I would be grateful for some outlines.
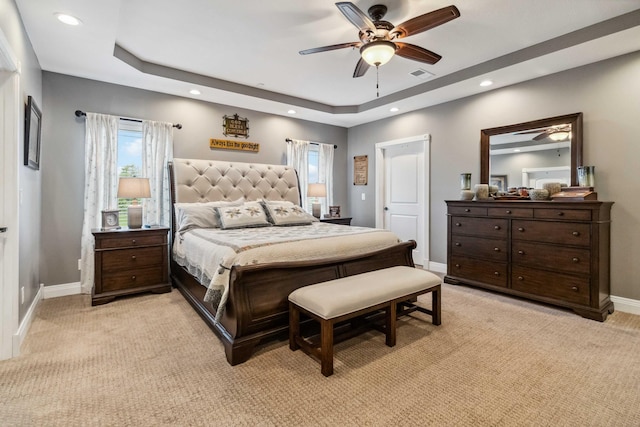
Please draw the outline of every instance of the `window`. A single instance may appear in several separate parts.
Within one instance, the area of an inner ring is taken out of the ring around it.
[[[311,144],[309,147],[308,158],[308,169],[307,184],[319,183],[319,146]],[[319,201],[317,197],[307,197],[307,202],[309,203],[309,207],[313,203],[318,203]]]
[[[124,119],[119,119],[117,163],[119,177],[140,177],[142,174],[142,124],[141,122]],[[118,198],[118,203],[120,226],[127,226],[127,207],[131,204],[132,200]]]

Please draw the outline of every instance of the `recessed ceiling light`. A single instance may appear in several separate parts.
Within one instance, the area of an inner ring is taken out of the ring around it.
[[[493,81],[489,80],[485,80],[480,83],[480,86],[484,87],[489,86],[493,84]]]
[[[518,149],[514,149],[514,152],[519,152],[522,150]]]
[[[75,26],[79,25],[83,22],[81,20],[73,16],[61,13],[56,13],[55,15],[59,21],[60,21],[68,25]]]
[[[200,91],[196,89],[193,89],[188,92],[191,94],[196,95],[200,95],[201,93]]]
[[[390,110],[390,112],[395,112],[399,111],[399,108],[397,107],[392,107]]]
[[[296,111],[292,109],[290,109],[289,111],[288,109],[288,114],[296,114]]]

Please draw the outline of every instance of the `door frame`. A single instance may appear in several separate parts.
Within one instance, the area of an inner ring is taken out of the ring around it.
[[[429,216],[430,208],[430,145],[431,137],[429,133],[420,135],[376,143],[375,148],[375,224],[376,228],[384,228],[385,175],[385,160],[384,151],[391,147],[412,142],[422,142],[423,156],[423,169],[418,171],[419,177],[422,181],[424,185],[423,203],[420,207],[420,213],[424,222],[422,241],[423,247],[423,260],[413,261],[421,265],[426,269],[429,265],[430,255],[430,220]]]
[[[19,206],[18,178],[20,130],[22,122],[20,118],[20,64],[2,30],[0,28],[0,72],[8,74],[8,78],[0,80],[0,102],[3,106],[0,121],[3,125],[0,131],[0,151],[3,155],[0,162],[4,199],[0,207],[3,211],[3,226],[9,227],[2,236],[4,248],[2,256],[3,267],[0,272],[0,360],[13,357],[19,355],[19,348],[15,347],[14,335],[18,329],[19,321],[19,305],[18,294],[19,272],[19,220],[18,216]]]

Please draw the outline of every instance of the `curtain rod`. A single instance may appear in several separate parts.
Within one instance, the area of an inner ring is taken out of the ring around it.
[[[78,117],[86,116],[86,112],[84,112],[80,110],[76,110],[75,112],[75,116]],[[119,119],[137,122],[142,122],[142,120],[141,119],[127,118],[122,117]],[[182,129],[182,125],[180,124],[173,124],[173,128],[174,127],[178,129]]]
[[[319,145],[322,143],[310,142],[310,144],[315,145]],[[288,142],[292,142],[292,139],[288,138],[286,138],[285,141]],[[335,149],[339,148],[334,144],[333,147]],[[328,144],[323,144],[326,145],[330,145]]]

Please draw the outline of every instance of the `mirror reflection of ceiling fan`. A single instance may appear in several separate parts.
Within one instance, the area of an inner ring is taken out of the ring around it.
[[[369,17],[351,2],[339,2],[335,4],[343,14],[359,31],[359,41],[339,44],[303,50],[298,53],[304,55],[350,47],[360,49],[361,57],[357,63],[353,76],[355,78],[363,76],[372,64],[377,67],[386,63],[396,54],[405,58],[430,64],[434,64],[440,60],[441,56],[424,48],[408,43],[396,41],[406,37],[417,34],[443,24],[460,16],[459,10],[454,6],[450,6],[412,18],[396,26],[387,21],[382,20],[388,9],[385,5],[373,5],[368,10]]]
[[[571,125],[567,124],[562,124],[549,127],[545,129],[540,129],[532,130],[524,132],[514,133],[517,135],[530,134],[539,133],[531,139],[535,141],[540,141],[548,138],[554,141],[563,141],[567,140],[571,138]]]

